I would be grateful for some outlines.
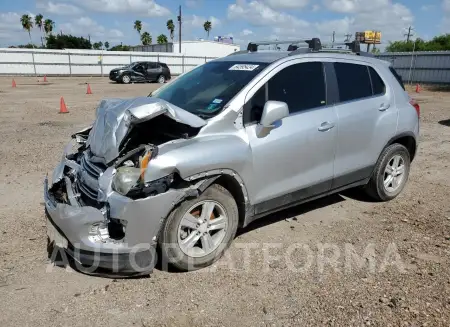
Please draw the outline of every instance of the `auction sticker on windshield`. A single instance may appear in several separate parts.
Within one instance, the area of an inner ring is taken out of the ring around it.
[[[249,71],[252,71],[256,69],[260,65],[243,64],[236,64],[229,68],[229,70],[232,70]]]

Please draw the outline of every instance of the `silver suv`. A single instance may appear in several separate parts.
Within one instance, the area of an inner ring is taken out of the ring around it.
[[[419,106],[411,102],[399,77],[389,63],[365,56],[320,49],[285,51],[259,51],[253,43],[248,51],[211,61],[177,78],[146,97],[130,99],[110,99],[100,102],[94,125],[73,135],[60,163],[54,171],[51,185],[46,178],[44,191],[50,249],[63,249],[70,260],[86,271],[92,266],[127,274],[145,274],[151,271],[157,259],[181,270],[192,270],[211,265],[230,245],[238,229],[273,212],[353,187],[360,187],[376,200],[385,201],[395,198],[404,188],[416,150],[419,132]]]

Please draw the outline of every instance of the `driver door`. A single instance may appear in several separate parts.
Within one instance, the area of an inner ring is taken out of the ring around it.
[[[138,81],[145,81],[146,79],[146,64],[144,63],[140,63],[136,65],[135,65],[133,69],[134,70],[135,80]]]
[[[244,106],[244,123],[246,132],[252,152],[253,176],[249,191],[252,202],[255,206],[255,214],[266,212],[327,192],[331,189],[337,130],[337,116],[333,106],[327,104],[327,98],[325,82],[325,71],[322,62],[305,62],[291,61],[279,66],[265,77],[255,86],[257,91]],[[269,100],[286,102],[289,108],[289,116],[278,122],[268,135],[259,137],[257,124],[260,120],[264,103]]]

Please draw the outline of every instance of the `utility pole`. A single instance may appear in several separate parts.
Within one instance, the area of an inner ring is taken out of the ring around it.
[[[332,36],[332,45],[334,48],[335,38],[335,31],[333,31]]]
[[[181,51],[181,46],[182,30],[182,21],[181,4],[179,7],[179,14],[178,18],[179,26],[179,52],[181,55],[182,49]]]
[[[413,36],[412,31],[413,30],[412,26],[409,26],[408,31],[409,32],[403,35],[407,37],[407,42],[409,42],[411,37]]]
[[[350,39],[352,35],[353,34],[345,34],[346,37],[345,42],[350,42],[351,39]]]

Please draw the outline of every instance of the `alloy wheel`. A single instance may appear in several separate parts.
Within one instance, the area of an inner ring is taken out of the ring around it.
[[[385,190],[390,193],[397,191],[402,184],[405,176],[405,163],[403,157],[397,154],[391,158],[386,166],[384,174],[384,178],[383,182]]]
[[[178,227],[178,244],[183,252],[190,257],[202,257],[211,253],[219,247],[225,237],[228,225],[228,218],[222,205],[215,201],[209,200],[204,200],[191,207],[184,215]]]

